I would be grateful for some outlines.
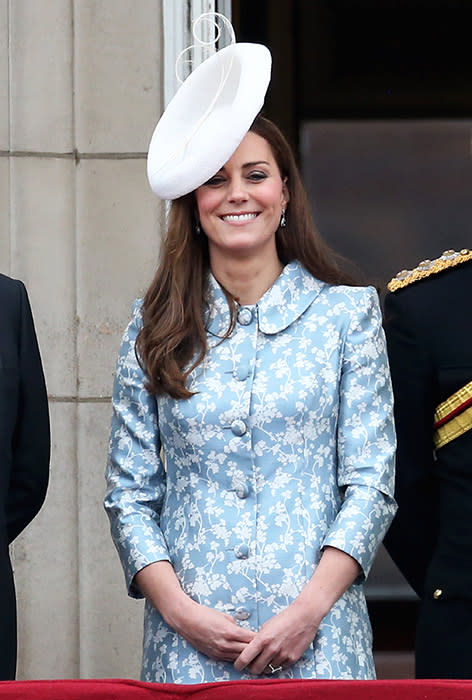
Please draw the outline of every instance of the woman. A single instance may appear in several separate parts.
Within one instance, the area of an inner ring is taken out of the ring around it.
[[[349,286],[314,229],[305,195],[290,148],[276,126],[259,115],[227,163],[196,191],[173,202],[160,266],[142,304],[138,302],[123,340],[116,376],[106,505],[131,594],[146,597],[143,680],[188,683],[248,678],[267,673],[286,678],[375,678],[370,628],[362,584],[395,510],[393,491],[394,438],[390,381],[375,289]]]

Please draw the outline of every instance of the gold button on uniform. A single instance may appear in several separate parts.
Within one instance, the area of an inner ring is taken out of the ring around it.
[[[439,589],[439,588],[435,590],[433,594],[433,598],[437,600],[438,599],[442,596],[442,589]]]

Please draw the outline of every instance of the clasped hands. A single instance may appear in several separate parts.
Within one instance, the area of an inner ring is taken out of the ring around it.
[[[232,616],[196,603],[186,621],[185,628],[178,631],[197,649],[213,659],[232,662],[238,672],[245,668],[254,675],[271,674],[276,670],[285,669],[297,661],[312,642],[320,624],[311,620],[303,606],[296,601],[281,612],[270,619],[256,632],[240,627]]]

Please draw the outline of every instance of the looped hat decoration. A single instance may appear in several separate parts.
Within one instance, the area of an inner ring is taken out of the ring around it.
[[[147,172],[151,190],[161,198],[172,200],[189,193],[207,181],[225,164],[240,144],[263,105],[271,74],[271,53],[264,45],[251,43],[236,43],[232,26],[228,19],[219,13],[205,13],[194,21],[193,34],[199,45],[207,47],[216,43],[220,37],[220,30],[216,22],[217,17],[230,28],[231,44],[211,55],[192,71],[182,84],[164,112],[156,126],[150,142],[147,160]],[[198,26],[204,21],[212,21],[217,29],[216,38],[211,42],[202,41],[197,34]],[[182,52],[176,61],[176,74],[186,53],[191,53],[193,46]]]

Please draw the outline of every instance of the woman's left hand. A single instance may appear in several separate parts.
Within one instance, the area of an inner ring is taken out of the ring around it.
[[[274,669],[281,670],[287,668],[298,660],[313,641],[323,619],[328,613],[333,605],[361,573],[361,568],[357,561],[347,553],[330,546],[326,546],[312,577],[297,597],[288,607],[265,623],[235,660],[234,666],[238,671],[246,667],[252,674],[272,674]]]
[[[271,674],[273,669],[284,669],[296,662],[312,642],[317,632],[321,619],[316,621],[308,614],[306,608],[296,601],[284,610],[266,622],[252,640],[240,654],[234,663],[234,667],[238,670],[245,668],[251,673],[257,675],[265,673]]]

